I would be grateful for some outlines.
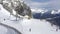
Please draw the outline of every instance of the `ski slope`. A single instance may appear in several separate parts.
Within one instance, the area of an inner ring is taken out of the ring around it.
[[[16,29],[23,34],[60,34],[60,30],[56,31],[55,32],[56,26],[54,26],[52,27],[50,23],[48,21],[44,20],[33,19],[33,18],[29,20],[25,18],[22,19],[22,18],[19,19],[18,17],[18,21],[15,21],[15,17],[13,16],[12,16],[9,18],[10,15],[8,11],[7,13],[7,9],[6,11],[0,4],[1,7],[0,8],[1,8],[0,13],[0,23],[4,23],[2,24],[8,25],[15,28]],[[5,27],[0,25],[0,34],[18,34],[16,32],[11,29]]]

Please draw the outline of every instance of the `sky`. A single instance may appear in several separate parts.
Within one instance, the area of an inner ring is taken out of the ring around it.
[[[60,9],[60,0],[24,0],[26,4],[32,8],[39,8],[50,9]]]

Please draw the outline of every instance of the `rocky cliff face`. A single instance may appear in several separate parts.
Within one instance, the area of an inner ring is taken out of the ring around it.
[[[15,15],[16,17],[21,17],[17,15],[21,15],[22,16],[28,15],[30,19],[31,18],[31,10],[30,10],[30,7],[25,4],[24,2],[21,2],[20,0],[1,0],[0,2],[1,2],[1,4],[3,6],[3,8],[5,8],[7,11],[10,12],[10,15],[14,15],[13,13],[13,9],[16,13]],[[2,1],[2,2],[1,2]]]

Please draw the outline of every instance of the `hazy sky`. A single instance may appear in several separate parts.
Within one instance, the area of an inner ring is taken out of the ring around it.
[[[32,8],[41,8],[52,9],[60,9],[60,0],[25,0],[26,3]]]

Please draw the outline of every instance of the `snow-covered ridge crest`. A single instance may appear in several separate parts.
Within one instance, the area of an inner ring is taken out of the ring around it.
[[[47,9],[38,9],[34,8],[36,9],[32,9],[31,8],[32,12],[40,13],[44,13],[48,11]]]

